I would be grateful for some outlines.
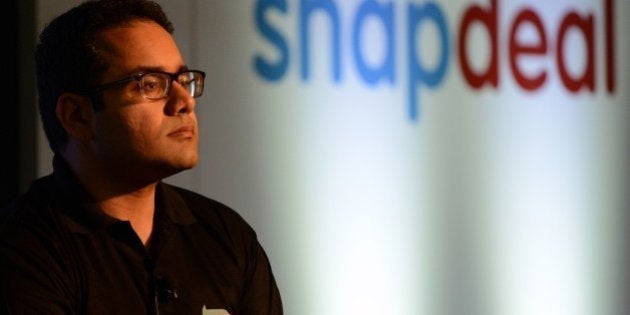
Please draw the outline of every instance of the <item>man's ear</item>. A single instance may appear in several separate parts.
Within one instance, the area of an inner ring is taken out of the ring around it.
[[[93,138],[93,124],[94,114],[91,100],[87,97],[72,93],[64,93],[57,99],[56,110],[56,115],[69,137],[75,138],[81,141],[87,141]]]

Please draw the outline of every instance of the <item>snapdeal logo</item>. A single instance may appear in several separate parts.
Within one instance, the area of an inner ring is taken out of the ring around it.
[[[595,16],[592,8],[578,12],[568,7],[559,19],[558,27],[551,30],[549,21],[544,21],[534,7],[523,6],[510,18],[508,30],[499,30],[499,14],[500,0],[490,0],[485,3],[474,3],[465,8],[459,17],[455,32],[449,29],[448,18],[442,6],[434,1],[421,2],[410,0],[406,4],[404,17],[395,16],[395,1],[367,0],[360,2],[351,16],[353,20],[351,30],[341,30],[341,16],[336,0],[298,0],[296,8],[290,7],[286,0],[257,0],[255,7],[255,24],[259,32],[277,52],[278,58],[266,59],[261,53],[254,56],[254,70],[262,79],[273,82],[282,80],[290,69],[289,60],[296,54],[299,58],[299,73],[302,80],[308,82],[310,78],[310,53],[309,38],[313,30],[309,29],[309,21],[315,13],[324,13],[330,22],[331,64],[332,79],[339,84],[342,80],[342,62],[350,62],[341,59],[342,43],[349,43],[352,50],[352,61],[358,75],[365,84],[372,86],[380,84],[397,84],[396,66],[400,61],[396,60],[395,41],[404,40],[407,48],[403,65],[408,69],[406,79],[408,115],[411,120],[416,120],[420,114],[420,90],[439,88],[448,72],[452,62],[457,62],[465,81],[471,89],[498,88],[500,81],[500,67],[509,67],[509,72],[518,86],[526,91],[536,91],[548,82],[550,73],[555,71],[567,92],[576,93],[582,90],[592,94],[597,90],[596,67],[603,67],[606,93],[614,94],[616,87],[614,0],[602,0],[594,5],[603,5],[602,16]],[[376,63],[367,61],[366,54],[362,49],[362,36],[366,23],[370,19],[377,21],[384,31],[384,56]],[[472,26],[481,26],[488,34],[489,62],[481,69],[472,67],[467,42]],[[419,49],[424,44],[418,33],[428,25],[432,25],[438,32],[439,55],[436,62],[426,67]],[[282,30],[274,26],[268,19],[270,11],[285,17],[297,13],[298,40],[298,52],[290,50],[289,39]],[[579,34],[586,50],[581,71],[570,71],[566,58],[568,33]],[[523,57],[540,59],[551,58],[553,66],[540,68],[535,71],[526,71],[522,61]],[[535,39],[524,41],[518,36],[526,28],[533,29]],[[395,21],[400,18],[406,19],[404,30],[395,30]],[[595,56],[595,45],[604,45],[604,56]],[[603,28],[604,38],[596,38],[596,28]],[[499,59],[505,54],[509,62],[505,66]]]

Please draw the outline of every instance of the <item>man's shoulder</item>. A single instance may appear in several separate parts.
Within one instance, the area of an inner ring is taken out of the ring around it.
[[[0,209],[0,251],[10,250],[13,248],[21,248],[21,250],[33,252],[42,252],[49,244],[56,243],[62,235],[59,226],[57,218],[53,210],[55,201],[55,191],[51,190],[48,181],[48,177],[44,177],[33,182],[28,191]]]
[[[19,225],[27,221],[42,221],[43,212],[50,207],[54,193],[51,189],[51,178],[47,176],[38,179],[34,181],[25,193],[15,198],[0,208],[0,229],[8,225]]]

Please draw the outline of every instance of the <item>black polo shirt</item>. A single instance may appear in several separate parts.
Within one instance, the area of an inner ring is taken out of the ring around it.
[[[0,224],[0,313],[17,314],[221,314],[220,309],[232,314],[283,314],[281,300],[267,256],[251,227],[235,211],[220,203],[190,191],[163,183],[159,183],[156,195],[156,209],[151,247],[145,248],[127,221],[121,221],[105,214],[79,185],[62,158],[55,156],[53,174],[34,181],[27,193],[2,211],[2,220]]]

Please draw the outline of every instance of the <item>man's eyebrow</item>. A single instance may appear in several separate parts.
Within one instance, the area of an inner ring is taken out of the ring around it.
[[[165,67],[161,66],[139,66],[128,72],[128,74],[132,75],[132,74],[144,72],[161,72],[174,73],[189,70],[188,66],[186,65],[182,65],[174,72],[166,71]]]

